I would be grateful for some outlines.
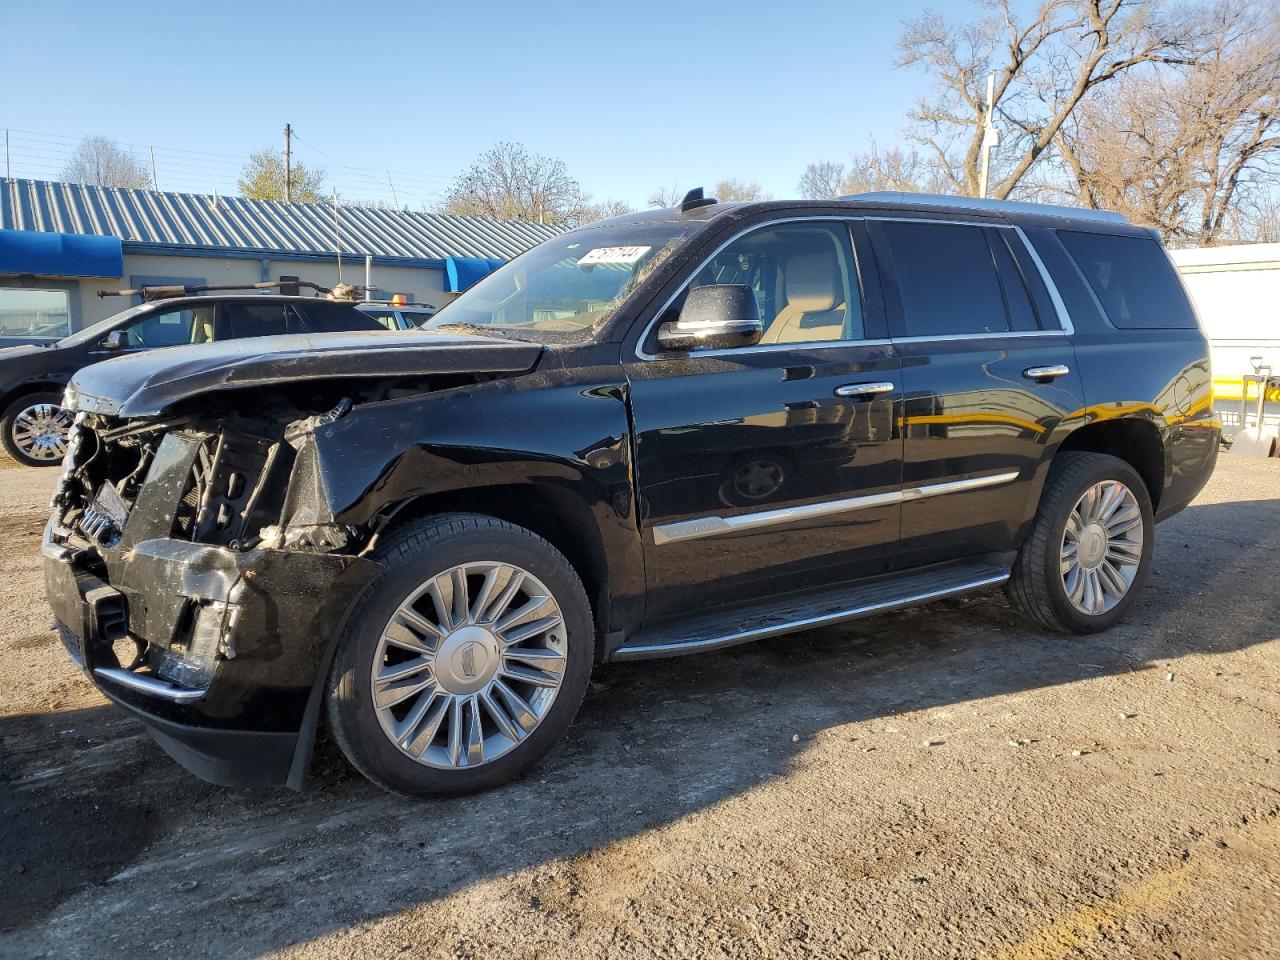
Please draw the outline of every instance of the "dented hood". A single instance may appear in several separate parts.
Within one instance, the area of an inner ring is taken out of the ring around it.
[[[67,390],[67,403],[75,410],[126,417],[159,416],[179,402],[201,394],[299,381],[396,377],[457,373],[517,373],[532,370],[544,348],[538,344],[480,336],[412,331],[376,331],[260,337],[151,350],[97,363],[78,371]]]

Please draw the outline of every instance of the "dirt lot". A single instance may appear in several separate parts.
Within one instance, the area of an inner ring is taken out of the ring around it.
[[[411,803],[374,790],[328,753],[309,792],[236,792],[204,785],[172,764],[134,722],[104,702],[61,653],[42,599],[37,546],[53,472],[0,467],[0,955],[19,957],[671,956],[1044,957],[1280,957],[1280,462],[1224,461],[1198,503],[1160,528],[1153,579],[1124,627],[1083,641],[1030,630],[1013,617],[999,592],[696,658],[600,669],[571,738],[523,782],[476,798]]]

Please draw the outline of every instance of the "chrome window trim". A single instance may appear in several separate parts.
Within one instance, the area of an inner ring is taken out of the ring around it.
[[[767,220],[754,224],[729,237],[698,264],[689,276],[657,310],[642,332],[636,344],[635,353],[639,360],[685,359],[695,357],[735,355],[753,351],[760,352],[775,350],[807,350],[817,348],[886,345],[893,343],[890,339],[870,340],[835,340],[813,341],[785,344],[758,344],[749,346],[706,351],[695,351],[667,354],[655,354],[645,351],[643,347],[655,325],[700,272],[727,247],[741,238],[760,229],[787,223],[837,222],[847,224],[867,217],[854,214],[844,215],[794,216]],[[857,274],[859,297],[862,292],[860,270]],[[853,250],[855,272],[858,268],[856,250]],[[854,247],[852,235],[849,237],[850,247]]]
[[[931,497],[1001,485],[1012,481],[1020,475],[1018,470],[906,488],[901,490],[726,517],[712,515],[658,525],[653,528],[653,542],[658,546],[676,542],[719,536],[849,512],[904,503]]]
[[[1014,229],[1031,257],[1049,294],[1052,303],[1057,314],[1061,332],[1066,335],[1074,335],[1075,331],[1068,311],[1055,282],[1036,249],[1021,227],[1014,225]]]

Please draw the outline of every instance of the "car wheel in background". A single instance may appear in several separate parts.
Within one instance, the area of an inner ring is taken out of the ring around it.
[[[61,407],[62,395],[56,392],[46,391],[23,395],[11,401],[0,416],[0,439],[7,453],[21,464],[28,466],[59,466],[66,451],[68,434],[74,415]]]

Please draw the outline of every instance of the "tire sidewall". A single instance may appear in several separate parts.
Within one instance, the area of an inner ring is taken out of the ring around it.
[[[486,789],[517,778],[538,760],[564,735],[583,699],[593,659],[594,631],[583,587],[566,560],[549,545],[497,520],[492,526],[442,538],[425,547],[417,545],[389,560],[386,571],[374,582],[353,611],[341,641],[330,680],[331,698],[340,687],[334,707],[339,711],[352,761],[369,777],[393,790],[410,794],[461,794]],[[451,770],[424,766],[404,754],[386,737],[372,704],[371,668],[383,628],[404,599],[432,576],[462,563],[495,560],[524,568],[546,585],[557,601],[565,621],[568,648],[565,674],[553,705],[535,729],[519,745],[502,756],[479,767]]]
[[[21,395],[9,403],[0,416],[0,441],[6,453],[16,461],[24,466],[37,467],[53,467],[61,465],[62,459],[39,460],[29,457],[19,449],[12,436],[12,429],[17,416],[23,409],[46,401],[61,408],[62,395],[52,391],[43,390]]]
[[[1150,569],[1154,549],[1155,529],[1153,510],[1147,487],[1135,470],[1122,460],[1109,456],[1072,477],[1060,489],[1055,514],[1050,520],[1047,550],[1041,560],[1049,600],[1062,623],[1077,633],[1093,633],[1108,629],[1123,617],[1144,585]],[[1141,560],[1133,581],[1125,595],[1111,610],[1097,616],[1081,613],[1069,600],[1061,572],[1060,550],[1067,522],[1077,502],[1087,489],[1100,482],[1108,480],[1123,483],[1135,497],[1141,513],[1143,540]]]

